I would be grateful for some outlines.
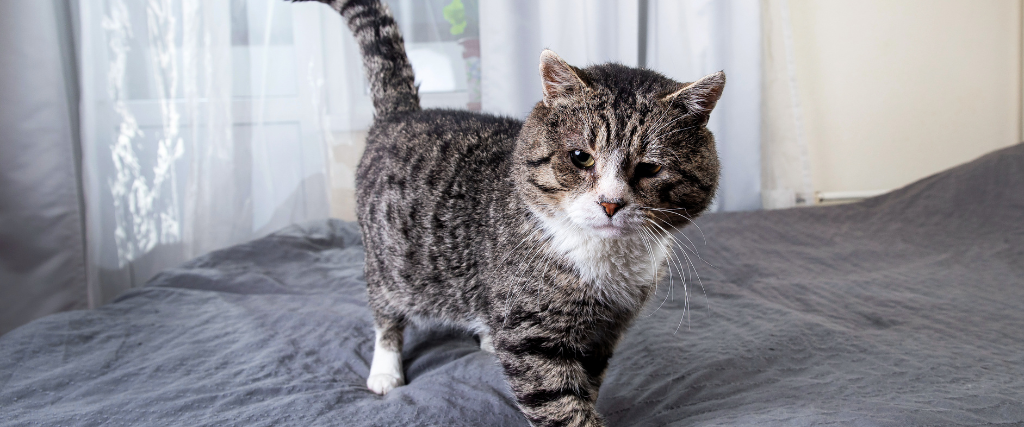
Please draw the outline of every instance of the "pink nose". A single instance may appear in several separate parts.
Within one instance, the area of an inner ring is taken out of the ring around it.
[[[621,206],[620,204],[604,202],[603,202],[599,204],[604,207],[605,210],[608,217],[612,217],[614,214]]]

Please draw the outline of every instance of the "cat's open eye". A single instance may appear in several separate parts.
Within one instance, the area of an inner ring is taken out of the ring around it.
[[[569,152],[570,158],[574,165],[581,169],[585,169],[589,168],[595,164],[595,160],[589,153],[579,150],[575,150]]]
[[[641,177],[650,177],[654,176],[661,170],[662,166],[660,165],[649,163],[639,163],[636,167],[635,172],[636,176]]]

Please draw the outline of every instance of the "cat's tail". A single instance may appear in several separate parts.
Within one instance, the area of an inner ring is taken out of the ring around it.
[[[340,13],[345,19],[356,40],[361,52],[365,71],[368,78],[376,116],[380,117],[394,113],[420,111],[420,105],[417,88],[414,82],[414,73],[404,47],[403,37],[388,7],[379,0],[315,0],[329,5]]]

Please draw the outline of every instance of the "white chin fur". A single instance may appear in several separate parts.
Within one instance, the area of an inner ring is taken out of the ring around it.
[[[537,215],[550,238],[551,250],[564,257],[574,265],[581,279],[612,299],[622,299],[625,304],[636,295],[639,288],[645,285],[654,285],[660,267],[668,255],[670,237],[657,236],[640,231],[639,227],[631,226],[627,212],[620,212],[610,221],[602,211],[597,215],[576,203],[575,210],[571,208],[566,211],[567,215],[554,218]]]

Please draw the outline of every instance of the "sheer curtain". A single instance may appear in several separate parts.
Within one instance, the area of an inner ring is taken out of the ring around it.
[[[315,4],[293,4],[264,0],[203,1],[199,0],[83,0],[78,4],[84,189],[87,208],[88,291],[91,307],[103,303],[127,288],[141,284],[158,271],[205,252],[265,234],[289,224],[328,216],[328,150],[331,137],[328,121],[322,22],[328,9]]]

